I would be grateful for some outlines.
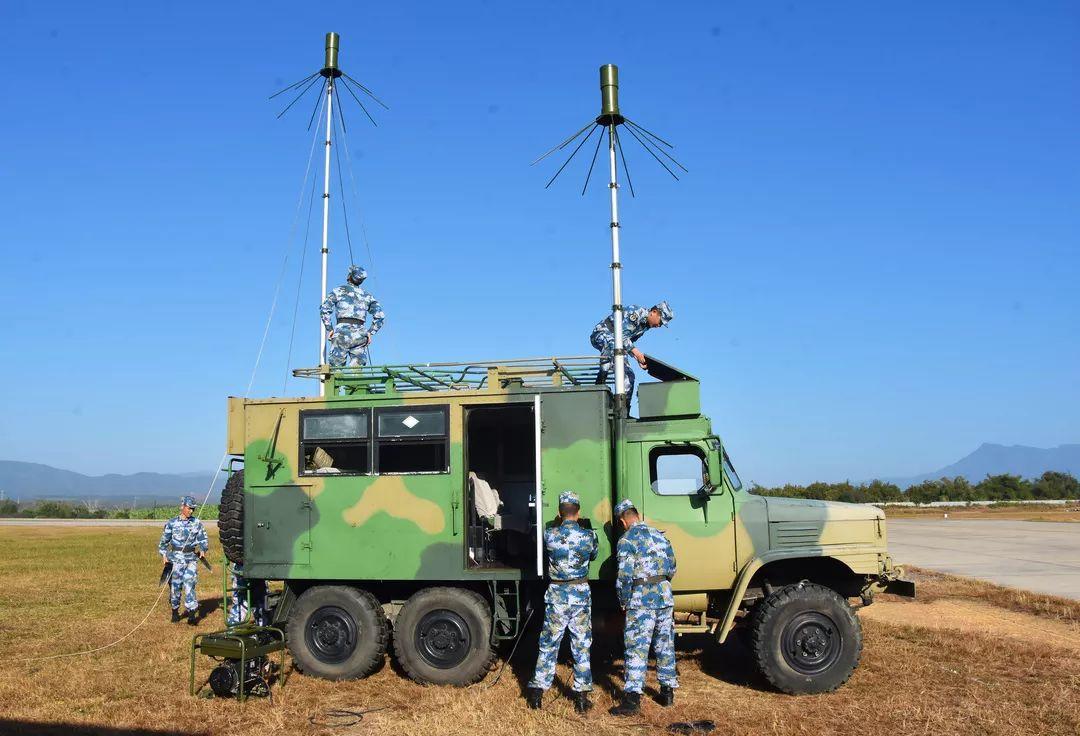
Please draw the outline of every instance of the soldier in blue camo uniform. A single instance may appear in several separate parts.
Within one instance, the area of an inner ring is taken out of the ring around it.
[[[252,623],[258,625],[265,625],[265,600],[267,590],[265,580],[250,580],[244,577],[243,566],[239,564],[233,564],[231,568],[230,583],[231,592],[229,605],[226,614],[226,620],[227,626],[232,627],[244,623]]]
[[[209,546],[206,530],[201,521],[192,514],[197,505],[193,496],[183,496],[180,503],[180,514],[167,521],[158,545],[158,551],[164,563],[172,563],[170,583],[171,622],[176,623],[181,619],[179,609],[182,597],[189,624],[193,626],[197,624],[199,615],[199,603],[196,593],[198,559],[205,556]]]
[[[674,318],[674,313],[666,301],[662,301],[650,308],[646,308],[634,305],[623,307],[623,347],[625,351],[625,385],[627,398],[632,398],[635,381],[635,376],[628,357],[632,354],[642,369],[648,368],[644,354],[634,345],[648,329],[665,326]],[[616,343],[615,339],[613,315],[608,315],[605,319],[596,325],[590,337],[590,344],[601,353],[600,367],[596,377],[596,384],[606,383],[609,372],[614,368]]]
[[[352,264],[348,269],[347,283],[336,288],[328,294],[320,308],[321,319],[328,332],[329,347],[327,358],[330,367],[359,367],[367,364],[367,348],[375,334],[384,326],[385,314],[379,302],[360,286],[367,276],[365,269]],[[331,327],[331,315],[336,313],[336,323]],[[371,328],[367,328],[366,323],[369,313],[371,317]]]
[[[587,696],[592,687],[590,653],[592,641],[591,618],[591,594],[588,582],[589,563],[597,558],[598,544],[596,533],[579,525],[580,499],[573,491],[565,491],[559,495],[560,525],[545,530],[544,537],[550,582],[545,594],[545,619],[539,642],[539,651],[534,675],[527,687],[526,698],[529,708],[540,709],[543,693],[552,683],[561,642],[566,629],[570,631],[570,647],[574,662],[574,705],[578,713],[585,713],[592,705]]]
[[[620,704],[609,710],[612,715],[624,716],[636,714],[639,710],[651,643],[655,653],[657,676],[660,686],[659,704],[666,707],[674,704],[674,689],[678,687],[674,642],[673,598],[670,580],[677,570],[672,546],[662,532],[645,524],[630,500],[626,499],[616,505],[614,512],[625,530],[617,545],[618,571],[616,584],[619,601],[626,612],[624,665],[625,669],[624,688]]]

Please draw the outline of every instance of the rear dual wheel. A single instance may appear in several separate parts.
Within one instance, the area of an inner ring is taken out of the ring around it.
[[[447,587],[433,587],[420,590],[408,599],[396,618],[394,626],[394,652],[398,662],[411,679],[422,684],[466,686],[481,680],[488,671],[495,654],[493,643],[491,608],[482,596],[470,590]]]

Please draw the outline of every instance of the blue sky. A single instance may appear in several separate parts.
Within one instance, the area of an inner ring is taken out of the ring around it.
[[[672,141],[690,173],[674,183],[642,151],[628,149],[638,197],[622,201],[626,302],[671,301],[678,315],[670,330],[646,336],[641,347],[703,378],[704,403],[745,479],[768,483],[914,474],[950,463],[985,441],[1043,446],[1080,441],[1080,147],[1077,140],[1080,12],[1075,3],[453,3],[323,3],[318,11],[293,3],[37,3],[8,0],[0,9],[0,274],[1,458],[40,461],[86,473],[211,469],[224,447],[225,396],[244,393],[286,251],[291,254],[254,394],[282,394],[302,238],[289,236],[310,144],[304,110],[278,121],[269,93],[321,67],[323,33],[342,34],[341,65],[391,104],[373,129],[349,106],[349,140],[359,195],[350,214],[358,260],[369,261],[358,233],[362,219],[375,257],[370,284],[389,314],[374,351],[380,363],[585,353],[589,331],[610,305],[607,191],[600,185],[579,197],[586,161],[577,160],[550,191],[543,187],[555,164],[530,168],[529,161],[597,114],[599,64],[620,65],[624,112]],[[292,366],[316,363],[317,229],[311,230]],[[332,223],[331,281],[338,280],[348,259],[340,216]],[[284,389],[290,395],[315,388],[293,379]]]

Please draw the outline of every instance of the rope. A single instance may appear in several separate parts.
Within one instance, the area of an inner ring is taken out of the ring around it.
[[[312,714],[309,718],[309,723],[317,727],[334,728],[345,728],[359,724],[366,714],[388,709],[392,706],[381,706],[360,710],[338,709],[331,709],[324,711],[320,714]]]
[[[306,182],[310,172],[317,135],[316,131],[301,187],[297,206],[286,247],[284,260],[274,292],[271,305],[262,337],[258,349],[249,381],[243,398],[250,396],[265,347],[276,309],[278,298],[289,258],[290,247],[301,210]],[[168,585],[168,578],[160,587],[157,595],[143,618],[130,630],[120,637],[104,645],[85,650],[37,657],[21,658],[14,661],[27,663],[94,654],[111,648],[128,639],[145,624],[156,609]],[[222,471],[222,467],[229,455],[226,451],[217,464],[215,471],[195,518],[201,521],[202,514]]]

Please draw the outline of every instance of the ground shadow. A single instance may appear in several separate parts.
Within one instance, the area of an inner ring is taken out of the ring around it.
[[[200,736],[209,735],[210,731],[185,730],[181,731],[164,729],[126,728],[57,722],[58,723],[44,723],[27,721],[0,719],[0,734],[18,734],[22,736]]]

